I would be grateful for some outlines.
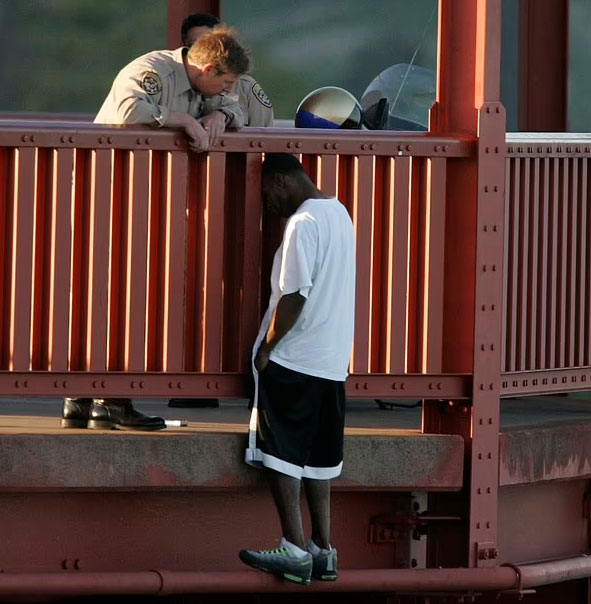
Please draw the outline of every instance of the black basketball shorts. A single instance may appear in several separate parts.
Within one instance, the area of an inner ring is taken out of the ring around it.
[[[257,394],[252,412],[249,433],[249,443],[246,453],[246,462],[257,467],[265,467],[299,479],[306,478],[325,480],[339,476],[342,470],[345,405],[345,395],[344,382],[334,381],[297,372],[270,361],[264,371],[258,375]]]

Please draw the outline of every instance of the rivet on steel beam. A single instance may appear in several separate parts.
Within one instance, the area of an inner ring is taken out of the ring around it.
[[[150,138],[146,138],[145,143],[146,141],[146,144],[150,145],[152,143],[152,139]]]
[[[175,139],[175,144],[176,146],[180,146],[181,144],[181,140],[179,139]],[[253,146],[252,142],[251,145],[252,146]]]
[[[576,153],[580,153],[580,147],[576,147]]]
[[[292,147],[293,149],[294,144],[293,146],[293,141],[292,143],[291,141],[287,143],[287,148],[291,149]]]
[[[500,107],[497,106],[495,109],[497,114],[500,114]]]
[[[137,144],[141,144],[142,142],[142,138],[137,138],[136,142]]]
[[[480,384],[480,385],[479,387],[482,392],[484,389],[484,384]]]
[[[67,142],[67,138],[66,136],[62,136],[60,140],[61,140],[62,144],[63,143]]]
[[[21,138],[23,142],[28,142],[29,140],[29,136],[27,135],[23,135]]]
[[[336,150],[339,148],[339,144],[338,143],[334,143],[333,145],[333,149]]]
[[[492,493],[490,486],[489,488],[488,486],[486,490],[487,494],[491,494],[491,491]]]
[[[478,459],[482,459],[482,454],[480,453],[478,453]]]
[[[374,150],[376,149],[376,145],[372,143],[371,145],[370,143],[370,150]]]
[[[329,149],[331,148],[331,144],[329,143],[325,143],[324,148],[328,150]]]
[[[496,308],[494,304],[492,304],[490,309],[491,311],[495,311]]]
[[[488,154],[489,152],[489,147],[485,147],[485,153]]]
[[[553,148],[549,146],[548,148],[547,146],[546,152],[548,153],[552,153],[553,149]]]
[[[486,113],[489,114],[490,114],[490,107],[487,107],[486,109]]]
[[[141,389],[145,388],[143,387],[145,386],[143,381],[140,381],[139,384],[139,388]]]
[[[227,145],[227,141],[224,139],[220,141],[220,145],[223,147],[225,147]]]
[[[492,459],[492,454],[490,451],[487,456],[489,458],[487,459]]]
[[[448,148],[448,145],[444,145],[443,147],[443,151],[446,152],[447,152]]]
[[[537,379],[533,379],[532,382],[533,385],[536,386],[538,385],[538,381]],[[585,381],[584,378],[583,381]]]
[[[404,147],[402,146],[404,145],[399,144],[398,146],[398,150],[401,151],[402,151]]]
[[[537,146],[537,151],[538,153],[542,153],[543,151],[543,149],[540,145],[538,148]]]
[[[264,142],[260,141],[258,143],[258,147],[260,148],[264,148]]]
[[[483,419],[481,419],[483,418],[479,419],[479,425],[483,425]]]
[[[100,136],[98,140],[99,144],[104,144],[105,140],[104,137]]]
[[[70,136],[69,138],[69,142],[72,143],[74,143],[75,139],[73,136]]]
[[[412,144],[411,146],[410,144],[406,146],[406,151],[411,152],[412,150]]]
[[[361,144],[361,150],[363,150],[363,151],[367,150],[368,146],[366,143],[362,143],[364,144]]]
[[[497,232],[498,228],[497,230],[497,225],[493,225],[493,231],[496,232]]]
[[[441,149],[440,145],[435,145],[434,150],[435,152],[439,152]]]
[[[518,153],[522,153],[523,151],[523,147],[518,147],[517,149]]]
[[[81,560],[77,559],[75,560],[74,561],[74,567],[76,570],[80,570],[81,566],[80,565],[80,561]]]
[[[493,548],[490,553],[491,557],[496,557],[496,550]],[[491,525],[490,521],[487,521],[486,524],[486,528],[490,528],[491,526]]]
[[[533,151],[533,147],[529,146],[531,147],[528,147],[527,151],[529,152],[527,153],[532,153]]]
[[[486,184],[484,187],[484,191],[486,194],[489,190],[488,186]]]
[[[483,265],[482,270],[483,272],[487,272],[487,265]]]
[[[296,144],[296,148],[299,149],[302,147],[302,143],[298,141]]]
[[[572,149],[570,146],[566,148],[566,152],[569,153],[573,152],[572,151]]]
[[[35,135],[32,135],[31,137],[31,141],[34,142],[36,142],[37,139]]]
[[[498,190],[499,190],[497,185],[496,184],[493,188],[494,192],[498,192]]]
[[[256,142],[254,141],[250,141],[250,147],[254,148],[256,146]]]
[[[548,379],[547,378],[543,378],[542,380],[542,384],[545,385],[547,385],[548,381]]]
[[[482,489],[480,488],[477,489],[477,494],[482,494]]]
[[[112,137],[108,137],[107,140],[108,143],[111,144],[113,143],[113,139]],[[175,142],[175,143],[177,146],[180,145],[180,141],[178,138]]]
[[[558,152],[556,153],[560,153],[562,152],[562,148],[561,146],[557,146],[556,151]]]
[[[491,418],[488,419],[488,424],[491,425],[492,425],[493,421],[493,419]]]
[[[476,528],[478,529],[482,528],[481,527],[480,523],[476,523]]]
[[[589,147],[585,147],[585,153],[589,153],[591,152],[591,148]]]
[[[508,153],[512,154],[514,151],[513,147],[509,146],[511,147],[508,147],[507,152],[508,150]]]

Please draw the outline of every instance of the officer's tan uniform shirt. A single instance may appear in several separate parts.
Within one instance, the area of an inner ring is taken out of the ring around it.
[[[255,79],[248,75],[242,75],[239,80],[235,90],[241,108],[244,116],[244,125],[254,127],[266,127],[273,126],[274,116],[273,107],[272,103]],[[210,100],[206,99],[204,105],[205,111],[211,111],[210,106]]]
[[[182,112],[198,117],[220,109],[226,114],[232,127],[241,127],[244,123],[243,114],[239,104],[230,96],[217,95],[211,98],[205,99],[191,87],[183,62],[183,53],[187,49],[179,48],[175,50],[153,51],[136,59],[123,68],[116,77],[109,93],[95,119],[95,123],[118,124],[145,124],[165,126],[171,112]]]

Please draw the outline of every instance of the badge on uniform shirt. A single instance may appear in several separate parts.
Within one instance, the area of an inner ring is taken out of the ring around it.
[[[162,85],[160,77],[156,72],[145,72],[142,78],[141,85],[143,89],[147,94],[151,95],[155,95],[161,92],[162,88]]]
[[[268,108],[274,107],[271,101],[264,91],[263,91],[258,83],[254,83],[251,90],[252,93],[261,104]]]

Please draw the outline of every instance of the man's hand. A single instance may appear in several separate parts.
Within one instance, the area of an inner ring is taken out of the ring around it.
[[[182,112],[174,112],[170,114],[165,126],[182,127],[189,138],[189,146],[192,151],[199,153],[209,149],[209,138],[208,133],[203,127],[201,123],[190,115]]]
[[[255,367],[258,373],[262,373],[266,368],[269,362],[270,351],[264,341],[260,346],[254,361]]]
[[[226,125],[226,117],[224,113],[216,110],[206,115],[201,117],[197,120],[207,133],[210,147],[214,145],[219,137],[224,133]]]

